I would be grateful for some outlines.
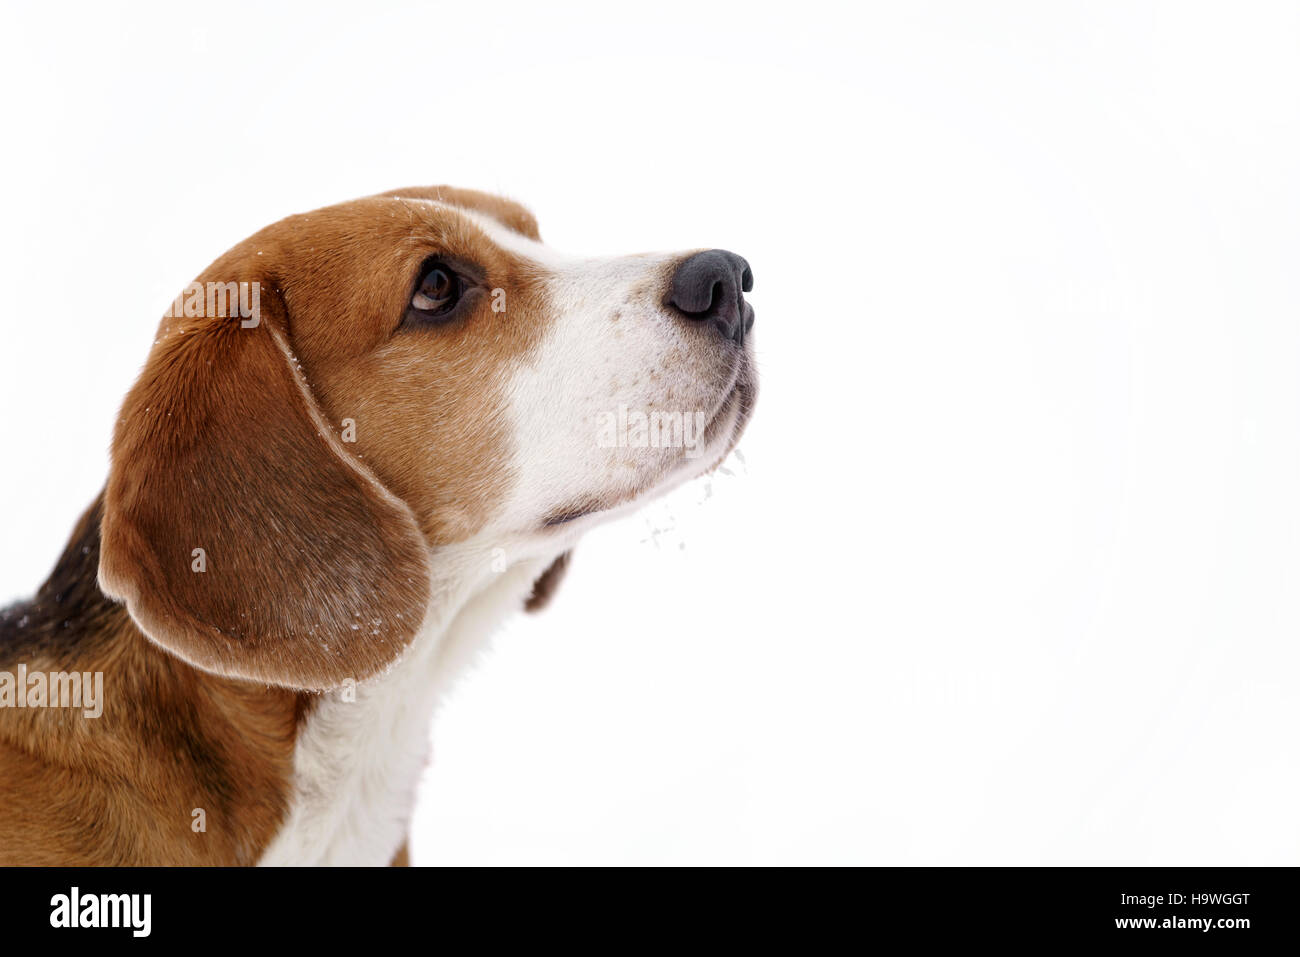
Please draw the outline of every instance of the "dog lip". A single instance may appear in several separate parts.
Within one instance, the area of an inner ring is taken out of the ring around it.
[[[730,432],[725,450],[717,465],[737,446],[752,417],[757,395],[757,382],[748,366],[742,366],[740,373],[725,397],[714,418],[706,429],[705,434],[709,442],[717,438],[717,433],[720,429],[720,423],[731,416]]]
[[[743,358],[737,368],[732,383],[723,396],[705,428],[706,440],[713,438],[720,424],[734,412],[736,420],[732,428],[742,432],[753,406],[754,385],[747,362]]]

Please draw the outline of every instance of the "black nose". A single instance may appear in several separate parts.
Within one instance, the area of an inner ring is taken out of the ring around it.
[[[753,283],[752,271],[746,260],[732,252],[714,249],[694,254],[679,264],[671,280],[667,302],[691,320],[705,322],[720,331],[724,339],[733,340],[741,346],[754,321],[753,307],[744,301],[743,293],[751,291]]]

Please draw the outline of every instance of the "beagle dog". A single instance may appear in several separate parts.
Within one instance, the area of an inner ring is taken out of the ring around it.
[[[595,259],[564,258],[541,243],[534,216],[514,202],[467,189],[406,188],[288,218],[257,233],[216,260],[170,307],[116,424],[107,484],[77,525],[53,572],[34,598],[0,612],[0,865],[376,865],[405,863],[407,834],[435,703],[496,624],[517,608],[540,609],[557,585],[576,540],[591,527],[718,465],[738,441],[755,405],[750,266],[739,256],[719,250]]]

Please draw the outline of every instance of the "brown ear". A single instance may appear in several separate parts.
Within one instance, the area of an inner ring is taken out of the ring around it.
[[[346,452],[322,416],[287,344],[288,317],[275,284],[261,281],[258,318],[165,318],[143,373],[127,397],[115,431],[102,527],[100,588],[125,603],[133,619],[150,639],[189,663],[215,673],[303,689],[326,689],[373,675],[400,655],[421,624],[430,590],[427,550],[411,511]]]

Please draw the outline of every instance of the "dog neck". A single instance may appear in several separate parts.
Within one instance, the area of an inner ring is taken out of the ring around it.
[[[436,708],[503,619],[523,607],[534,584],[555,556],[527,559],[499,572],[492,569],[492,549],[474,545],[445,550],[436,556],[431,609],[407,653],[385,673],[351,687],[321,695],[301,728],[295,752],[290,806],[283,825],[261,859],[263,865],[381,865],[389,863],[405,841],[419,781],[429,759],[431,721]]]

